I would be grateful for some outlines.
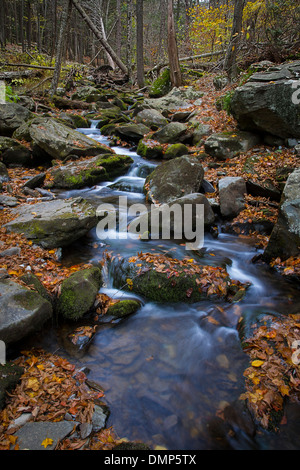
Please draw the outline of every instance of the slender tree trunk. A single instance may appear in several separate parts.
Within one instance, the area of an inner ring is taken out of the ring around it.
[[[137,29],[137,80],[139,88],[144,88],[144,78],[145,80],[144,71],[144,54],[143,31],[143,0],[137,0],[136,7]]]
[[[101,16],[100,21],[101,32],[105,41],[107,41],[107,39],[106,34],[102,17]],[[114,71],[116,67],[116,66],[110,54],[106,51],[107,58],[110,66],[111,66]]]
[[[235,0],[234,9],[233,25],[232,27],[231,36],[227,50],[225,59],[224,68],[227,73],[229,80],[232,81],[236,78],[238,74],[237,65],[237,59],[238,51],[240,44],[243,16],[243,12],[245,4],[245,0]]]
[[[127,66],[129,78],[129,80],[131,80],[132,74],[132,38],[133,18],[133,2],[132,0],[128,0],[127,11]]]
[[[127,68],[120,59],[112,48],[104,38],[101,32],[94,24],[90,18],[82,7],[78,0],[71,0],[71,1],[82,17],[91,30],[92,30],[95,35],[99,40],[106,51],[112,58],[113,60],[120,69],[126,74],[128,73]]]
[[[173,0],[168,0],[168,51],[170,71],[170,75],[171,83],[174,87],[178,87],[182,85],[182,78],[179,60],[178,55],[178,51],[176,37],[174,17],[173,6]]]
[[[71,15],[72,7],[72,0],[66,0],[64,10],[63,10],[61,23],[58,42],[57,46],[56,59],[55,68],[50,91],[50,96],[53,96],[56,92],[58,85],[61,70],[63,55],[65,40],[66,33],[67,31],[68,21]]]
[[[121,0],[117,0],[117,7],[116,5],[117,11],[117,16],[116,35],[116,49],[117,53],[121,58],[121,48],[122,32],[121,13]]]

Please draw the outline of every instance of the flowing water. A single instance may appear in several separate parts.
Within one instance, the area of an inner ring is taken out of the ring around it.
[[[242,350],[236,326],[241,314],[245,315],[250,322],[259,313],[288,313],[300,311],[299,291],[266,268],[254,264],[250,261],[258,252],[252,240],[221,233],[217,239],[206,234],[204,248],[200,251],[203,259],[225,263],[231,278],[252,283],[244,299],[236,304],[204,302],[192,305],[180,304],[176,305],[156,304],[142,299],[142,308],[134,315],[117,324],[105,323],[98,329],[89,348],[79,355],[71,351],[65,338],[67,331],[66,326],[48,328],[31,340],[33,345],[66,357],[79,367],[88,367],[88,378],[101,384],[105,391],[105,398],[111,412],[108,425],[112,425],[119,436],[144,441],[152,447],[159,445],[171,450],[182,449],[221,449],[225,448],[242,449],[298,449],[300,444],[299,409],[291,409],[292,418],[279,435],[260,433],[253,439],[249,438],[242,428],[235,427],[235,438],[226,433],[217,414],[228,404],[235,409],[238,398],[244,391],[243,371],[248,365],[248,358]],[[172,241],[110,240],[101,241],[97,238],[96,231],[92,230],[86,237],[63,251],[62,261],[64,265],[101,260],[105,250],[126,256],[148,251],[165,253],[170,252],[179,259],[187,255],[183,246]],[[127,195],[128,203],[145,202],[142,190],[145,178],[156,164],[141,159],[135,152],[124,148],[113,147],[116,153],[130,155],[134,162],[127,175],[116,179],[114,189],[108,181],[95,187],[74,191],[59,192],[59,197],[82,196],[97,206],[104,201],[117,205],[119,195]],[[128,298],[137,296],[114,288],[113,281],[107,273],[106,284],[101,291],[115,298]],[[95,122],[91,129],[79,129],[84,133],[104,143],[109,143],[107,139],[101,136]],[[208,316],[221,313],[219,326],[210,322]]]

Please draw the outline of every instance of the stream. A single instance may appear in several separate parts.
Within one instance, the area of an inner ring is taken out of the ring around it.
[[[156,304],[142,299],[142,308],[135,314],[118,323],[105,323],[100,326],[89,347],[84,353],[74,355],[64,339],[67,326],[49,326],[28,341],[31,345],[65,357],[80,368],[85,367],[89,369],[88,378],[99,383],[105,391],[105,400],[111,410],[107,426],[112,425],[118,436],[147,443],[150,447],[161,446],[169,450],[186,449],[202,450],[215,449],[300,449],[300,413],[298,407],[291,407],[291,417],[278,435],[260,431],[251,439],[240,426],[236,426],[234,437],[227,433],[217,413],[227,405],[231,405],[235,410],[240,394],[244,392],[243,370],[249,365],[248,357],[242,350],[236,326],[242,313],[250,320],[259,313],[300,312],[299,291],[291,284],[261,265],[252,264],[251,260],[258,252],[253,240],[220,233],[217,239],[206,233],[202,256],[217,263],[226,262],[229,276],[242,282],[249,281],[251,285],[242,301],[234,304],[205,302],[194,304],[178,304],[174,305]],[[116,239],[102,241],[97,238],[96,230],[92,230],[86,237],[63,250],[62,261],[64,266],[101,261],[105,249],[124,256],[150,251],[164,253],[170,252],[179,259],[188,255],[183,246],[175,241]],[[95,207],[104,202],[118,204],[118,196],[126,194],[129,204],[139,202],[144,203],[143,187],[145,178],[157,163],[145,161],[133,151],[120,147],[113,147],[117,154],[130,155],[134,162],[127,175],[116,179],[120,189],[112,189],[108,182],[95,187],[78,190],[56,192],[62,198],[81,196],[93,203]],[[111,278],[106,272],[105,285],[101,291],[115,298],[137,298],[134,294],[115,289]],[[110,144],[92,122],[92,128],[78,130],[103,143]],[[207,317],[218,309],[222,314],[220,324],[210,323]]]

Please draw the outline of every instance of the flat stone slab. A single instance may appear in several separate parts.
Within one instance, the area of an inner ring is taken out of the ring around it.
[[[64,200],[60,199],[39,203],[33,205],[27,204],[20,206],[15,211],[17,218],[5,225],[9,232],[23,233],[27,239],[31,240],[45,248],[50,249],[69,245],[83,236],[98,223],[95,209],[86,201],[80,197],[78,198],[72,198]]]
[[[20,450],[54,450],[59,441],[67,436],[71,433],[73,429],[78,423],[71,421],[61,421],[59,422],[28,422],[18,430],[15,434],[18,438],[17,442],[19,445]],[[46,445],[41,444],[47,439],[53,440],[52,444]]]

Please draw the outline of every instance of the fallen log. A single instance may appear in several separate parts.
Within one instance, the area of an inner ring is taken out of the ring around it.
[[[90,105],[88,103],[81,101],[73,100],[66,98],[60,97],[56,95],[52,96],[52,100],[55,106],[60,109],[80,109],[85,110],[89,109]]]
[[[0,72],[0,80],[10,81],[14,79],[25,78],[30,78],[37,75],[37,72],[35,71],[30,70],[27,70],[23,71],[12,71]]]

